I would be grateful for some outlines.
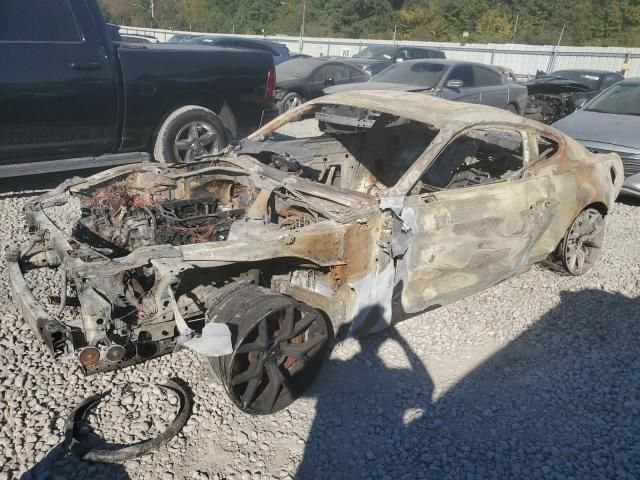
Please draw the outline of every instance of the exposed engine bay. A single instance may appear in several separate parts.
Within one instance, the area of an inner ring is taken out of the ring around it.
[[[572,113],[576,110],[576,101],[592,90],[589,86],[564,78],[551,76],[539,73],[535,80],[526,85],[529,93],[528,102],[524,114],[527,117],[547,124],[551,124]]]

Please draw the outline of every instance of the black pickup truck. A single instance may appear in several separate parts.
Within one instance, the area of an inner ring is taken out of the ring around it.
[[[277,115],[273,102],[276,81],[272,55],[259,51],[182,45],[134,44],[118,41],[117,32],[107,26],[96,0],[21,0],[0,2],[0,177],[82,168],[97,167],[135,162],[153,155],[157,161],[170,163],[189,162],[201,154],[212,153],[222,148],[233,138],[241,136]]]

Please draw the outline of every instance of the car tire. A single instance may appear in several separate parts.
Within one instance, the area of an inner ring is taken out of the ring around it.
[[[230,399],[243,412],[255,415],[264,415],[274,413],[288,406],[306,391],[317,375],[331,348],[333,341],[333,331],[330,323],[321,312],[303,303],[274,291],[250,284],[246,284],[229,289],[218,296],[208,308],[206,314],[207,322],[226,323],[233,333],[233,352],[229,355],[208,358],[211,368],[224,387]]]
[[[578,215],[553,254],[553,264],[570,275],[576,276],[583,275],[593,268],[601,253],[605,231],[605,220],[601,212],[593,208],[587,208]]]
[[[293,92],[289,92],[278,102],[277,106],[280,114],[282,114],[290,110],[303,104],[305,100],[297,93]]]
[[[158,131],[153,151],[155,160],[161,163],[191,163],[199,157],[204,155],[217,153],[229,144],[228,131],[220,118],[212,111],[201,106],[191,105],[179,108],[168,116]]]
[[[508,104],[505,108],[505,110],[511,113],[518,114],[519,114],[517,107],[513,104]]]

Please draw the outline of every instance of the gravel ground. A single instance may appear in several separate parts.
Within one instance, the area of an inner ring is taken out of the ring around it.
[[[398,324],[393,330],[359,341],[340,343],[309,393],[286,410],[268,417],[251,417],[233,409],[221,386],[210,382],[205,360],[187,350],[118,372],[84,378],[74,361],[55,361],[23,321],[9,296],[6,276],[0,276],[2,310],[0,337],[0,478],[188,479],[441,478],[547,478],[564,479],[603,478],[640,478],[640,219],[640,207],[618,203],[609,218],[605,252],[596,268],[582,278],[565,277],[540,267],[475,296]],[[195,396],[194,412],[183,432],[154,453],[119,466],[83,463],[60,448],[65,418],[79,399],[112,388],[112,403],[102,406],[91,419],[95,431],[116,442],[149,437],[173,416],[172,400],[147,386],[175,376],[188,380]],[[25,240],[20,232],[21,206],[34,194],[25,191],[0,195],[0,251]],[[29,279],[43,295],[57,278],[42,272]],[[136,391],[122,391],[128,381],[138,386]],[[6,268],[3,254],[0,269]]]

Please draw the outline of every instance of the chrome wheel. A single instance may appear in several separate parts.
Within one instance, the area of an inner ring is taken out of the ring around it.
[[[293,95],[285,100],[284,103],[284,111],[286,112],[303,104],[302,100],[299,96],[295,95]]]
[[[589,271],[596,262],[600,255],[603,243],[605,230],[605,221],[601,213],[594,209],[590,208],[580,213],[573,223],[561,245],[563,266],[572,275],[581,275]]]
[[[195,161],[199,156],[218,153],[220,149],[222,140],[222,136],[214,126],[204,122],[191,122],[181,128],[176,136],[174,143],[174,154],[179,163],[189,163]]]

